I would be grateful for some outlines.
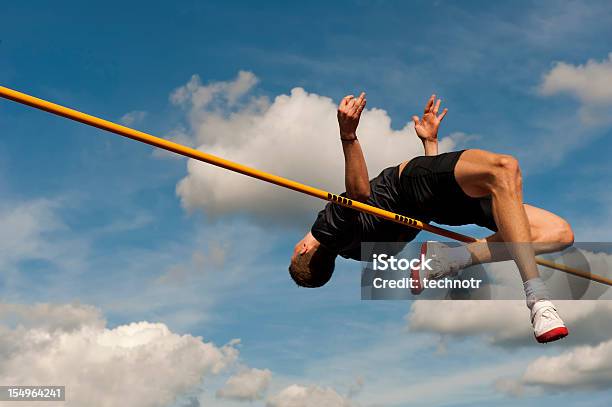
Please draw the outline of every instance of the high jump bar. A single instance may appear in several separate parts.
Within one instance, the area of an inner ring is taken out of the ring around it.
[[[0,86],[0,96],[7,99],[104,130],[184,156],[258,179],[346,207],[366,213],[397,223],[462,242],[468,243],[477,242],[475,238],[428,224],[421,221],[350,199],[282,177],[278,176],[210,154],[109,121],[66,107],[2,86]],[[541,265],[604,284],[612,286],[612,279],[590,273],[562,264],[558,264],[548,260],[536,258],[536,262]]]

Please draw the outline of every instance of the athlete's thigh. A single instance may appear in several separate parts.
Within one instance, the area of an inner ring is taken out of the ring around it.
[[[561,231],[570,227],[565,220],[559,216],[549,211],[528,204],[524,204],[525,212],[526,212],[531,231],[532,240],[538,242],[554,242],[558,240],[560,232]]]
[[[490,186],[492,175],[491,169],[494,167],[495,161],[500,155],[486,151],[475,149],[471,149],[463,152],[456,165],[454,172],[457,182],[461,188],[468,196],[477,198],[489,195],[491,190]]]
[[[557,237],[556,233],[559,229],[568,226],[565,220],[559,216],[546,210],[527,204],[523,204],[528,220],[530,227],[532,241],[537,242],[554,242],[553,237]],[[486,239],[489,241],[503,241],[498,231],[495,234]]]

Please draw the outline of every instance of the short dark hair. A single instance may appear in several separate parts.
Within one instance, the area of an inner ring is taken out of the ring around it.
[[[335,266],[335,259],[336,255],[320,245],[318,248],[297,256],[291,263],[289,267],[289,273],[298,286],[309,288],[317,288],[326,284],[330,279],[333,273]]]

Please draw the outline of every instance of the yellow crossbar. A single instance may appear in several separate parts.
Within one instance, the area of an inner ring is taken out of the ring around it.
[[[427,224],[418,220],[401,215],[360,202],[356,201],[285,178],[268,173],[210,154],[115,123],[69,108],[4,87],[0,86],[0,96],[13,101],[92,126],[194,159],[220,167],[287,188],[340,205],[414,228],[466,243],[477,241],[472,237]],[[612,280],[564,265],[537,258],[537,263],[544,266],[563,271],[570,274],[612,286]]]

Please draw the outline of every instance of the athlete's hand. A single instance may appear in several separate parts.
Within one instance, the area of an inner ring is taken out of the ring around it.
[[[357,99],[352,95],[345,96],[339,104],[337,116],[339,124],[341,140],[356,140],[356,130],[359,123],[360,116],[366,104],[365,94],[363,91]]]
[[[414,123],[416,132],[419,138],[424,142],[433,142],[437,141],[438,128],[441,122],[447,113],[448,109],[444,109],[441,114],[438,115],[441,102],[439,98],[436,102],[436,96],[432,95],[429,99],[424,110],[424,115],[420,118],[417,116],[413,116],[412,119]]]

